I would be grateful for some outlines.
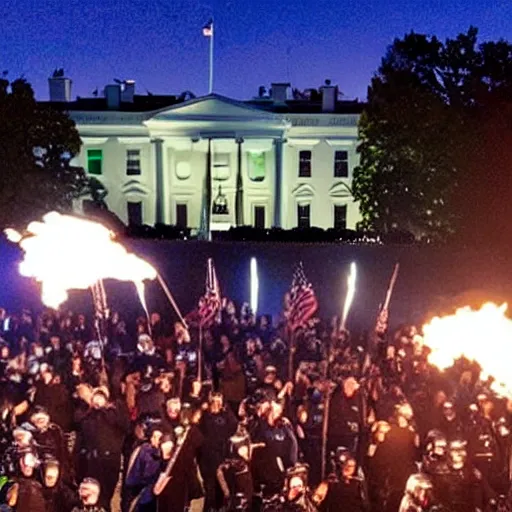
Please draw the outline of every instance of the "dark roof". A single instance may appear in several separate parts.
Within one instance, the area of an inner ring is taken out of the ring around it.
[[[337,101],[335,111],[333,112],[322,112],[322,101],[296,100],[288,100],[283,104],[276,104],[270,99],[265,100],[255,99],[244,102],[249,105],[276,113],[284,113],[319,114],[323,113],[330,114],[334,113],[339,114],[359,114],[364,110],[365,104],[357,101]]]
[[[254,99],[241,102],[250,107],[255,108],[274,113],[284,113],[319,114],[323,113],[321,101],[300,100],[289,100],[282,104],[276,103],[269,99]],[[149,112],[158,110],[185,102],[181,97],[170,95],[135,95],[133,103],[125,102],[120,102],[120,108],[116,111],[127,112]],[[98,98],[78,98],[74,101],[70,102],[39,102],[44,105],[50,105],[59,110],[72,111],[108,111],[106,98],[100,97]],[[349,101],[345,100],[336,102],[335,114],[361,114],[366,104],[358,101]],[[329,112],[325,114],[331,114],[334,112]]]
[[[135,95],[133,103],[129,102],[120,102],[120,108],[116,111],[129,112],[149,112],[157,110],[183,102],[179,97],[171,95]],[[58,110],[75,111],[108,111],[106,98],[102,97],[94,98],[82,98],[78,97],[75,101],[67,102],[39,102],[42,104],[50,105]]]

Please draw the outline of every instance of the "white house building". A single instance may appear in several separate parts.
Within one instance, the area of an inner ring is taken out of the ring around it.
[[[197,98],[185,93],[181,97],[169,96],[134,95],[134,82],[106,86],[104,97],[71,99],[71,81],[63,76],[50,77],[50,101],[57,107],[68,112],[75,122],[83,142],[82,149],[75,162],[101,181],[108,191],[107,204],[125,223],[153,225],[161,223],[199,229],[207,177],[211,183],[211,229],[220,230],[239,225],[291,228],[299,226],[354,228],[360,218],[357,204],[351,198],[352,171],[357,164],[357,124],[363,104],[356,102],[338,100],[337,88],[327,83],[316,97],[289,100],[290,84],[272,84],[271,92],[249,101],[238,101],[215,94]]]

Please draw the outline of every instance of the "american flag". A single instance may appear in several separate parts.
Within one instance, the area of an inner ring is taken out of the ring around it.
[[[206,289],[205,295],[199,301],[198,315],[200,319],[200,325],[203,327],[210,327],[220,312],[221,300],[220,289],[213,261],[210,257],[207,266]]]
[[[208,37],[212,37],[213,35],[213,19],[210,19],[207,24],[204,25],[202,30],[203,34],[203,36]]]
[[[308,322],[314,315],[318,308],[318,302],[311,283],[307,279],[301,262],[295,270],[291,287],[288,311],[288,322],[291,329],[293,331],[301,327],[306,327]]]

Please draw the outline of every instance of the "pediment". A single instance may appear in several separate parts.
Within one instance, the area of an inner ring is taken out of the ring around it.
[[[218,95],[213,94],[203,97],[194,99],[162,110],[154,114],[148,121],[168,121],[175,120],[192,121],[209,120],[214,119],[218,121],[238,121],[251,120],[280,123],[284,122],[281,117],[248,105],[242,102]]]
[[[122,192],[126,195],[130,194],[137,195],[148,196],[148,191],[147,187],[136,180],[130,180],[123,184],[121,188]]]
[[[350,198],[352,197],[352,193],[350,187],[344,182],[338,182],[331,187],[329,191],[329,196],[335,198]]]
[[[296,198],[310,198],[314,197],[315,193],[314,189],[311,185],[307,184],[299,184],[292,192],[293,196]]]

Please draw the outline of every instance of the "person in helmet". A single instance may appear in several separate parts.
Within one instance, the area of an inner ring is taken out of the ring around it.
[[[368,449],[366,460],[366,466],[368,477],[369,498],[372,505],[372,509],[379,510],[385,510],[389,499],[390,491],[389,481],[391,469],[393,462],[393,454],[389,444],[390,443],[386,443],[386,438],[391,429],[391,425],[385,421],[378,421],[372,425],[371,434],[371,442]]]
[[[442,410],[442,416],[437,428],[444,433],[448,441],[465,437],[465,431],[463,423],[460,418],[454,403],[450,401],[446,401],[443,405]]]
[[[72,512],[106,512],[99,502],[101,493],[101,488],[100,484],[96,479],[87,477],[89,478],[84,478],[79,487],[79,491],[80,505],[73,508]]]
[[[156,505],[152,491],[152,487],[158,477],[160,470],[160,446],[164,433],[165,433],[160,421],[148,419],[146,429],[146,441],[136,448],[129,459],[126,473],[125,484],[126,489],[133,498],[133,500],[130,510],[141,512],[154,510]]]
[[[46,505],[43,492],[43,487],[39,481],[37,472],[40,462],[35,452],[28,449],[19,451],[18,458],[19,476],[14,479],[14,484],[12,496],[11,495],[13,509],[20,512],[46,512]]]
[[[61,468],[58,460],[51,458],[45,458],[42,462],[41,467],[43,490],[43,494],[46,504],[46,512],[54,512],[69,511],[75,506],[79,506],[79,499],[72,487],[63,481],[61,474]]]
[[[30,423],[33,427],[33,433],[34,439],[39,447],[41,457],[54,458],[59,462],[60,472],[61,478],[68,483],[74,483],[74,475],[66,440],[63,431],[57,424],[53,423],[47,410],[41,406],[35,406],[30,415]]]
[[[237,428],[237,421],[230,407],[225,407],[224,402],[224,398],[221,393],[215,392],[210,394],[207,410],[202,415],[199,426],[204,439],[201,449],[201,454],[199,460],[199,465],[205,490],[205,506],[206,510],[214,510],[220,508],[221,502],[221,495],[217,480],[217,469],[228,455],[230,437],[233,436]]]
[[[332,461],[333,467],[333,471],[327,480],[321,483],[314,493],[313,501],[318,508],[320,512],[334,512],[340,509],[340,504],[343,504],[343,512],[362,512],[368,510],[369,504],[367,494],[366,484],[363,472],[358,466],[355,457],[345,448],[342,447],[337,449]]]
[[[409,403],[405,402],[397,406],[395,415],[395,419],[390,429],[382,446],[383,449],[388,451],[387,458],[391,463],[389,469],[389,486],[390,494],[388,504],[389,510],[394,512],[398,509],[403,495],[403,490],[410,475],[417,471],[416,461],[419,459],[419,437],[413,425],[413,410]]]
[[[448,462],[447,458],[448,454],[448,442],[444,434],[441,431],[433,429],[428,433],[425,442],[425,449],[422,461],[422,471],[430,475],[437,474],[446,474],[449,470]]]
[[[245,505],[247,510],[251,510],[253,497],[253,481],[251,471],[251,463],[252,453],[254,446],[245,428],[241,425],[239,425],[235,434],[229,440],[230,445],[228,458],[223,461],[219,466],[217,470],[217,479],[222,490],[226,507],[228,511],[236,510],[237,503],[240,495],[243,495]]]
[[[456,439],[451,441],[448,446],[448,455],[449,473],[443,478],[444,484],[442,488],[434,482],[434,489],[436,496],[436,500],[446,509],[455,512],[473,512],[479,510],[484,510],[484,505],[492,496],[492,492],[483,479],[482,474],[473,467],[468,460],[467,445],[466,440]]]
[[[283,512],[316,512],[317,510],[309,496],[308,479],[309,465],[299,463],[287,470],[286,475],[283,494],[282,504],[279,510]]]
[[[400,505],[398,512],[424,512],[430,510],[433,502],[433,485],[428,476],[422,473],[417,473],[410,476],[406,483],[405,492]]]

